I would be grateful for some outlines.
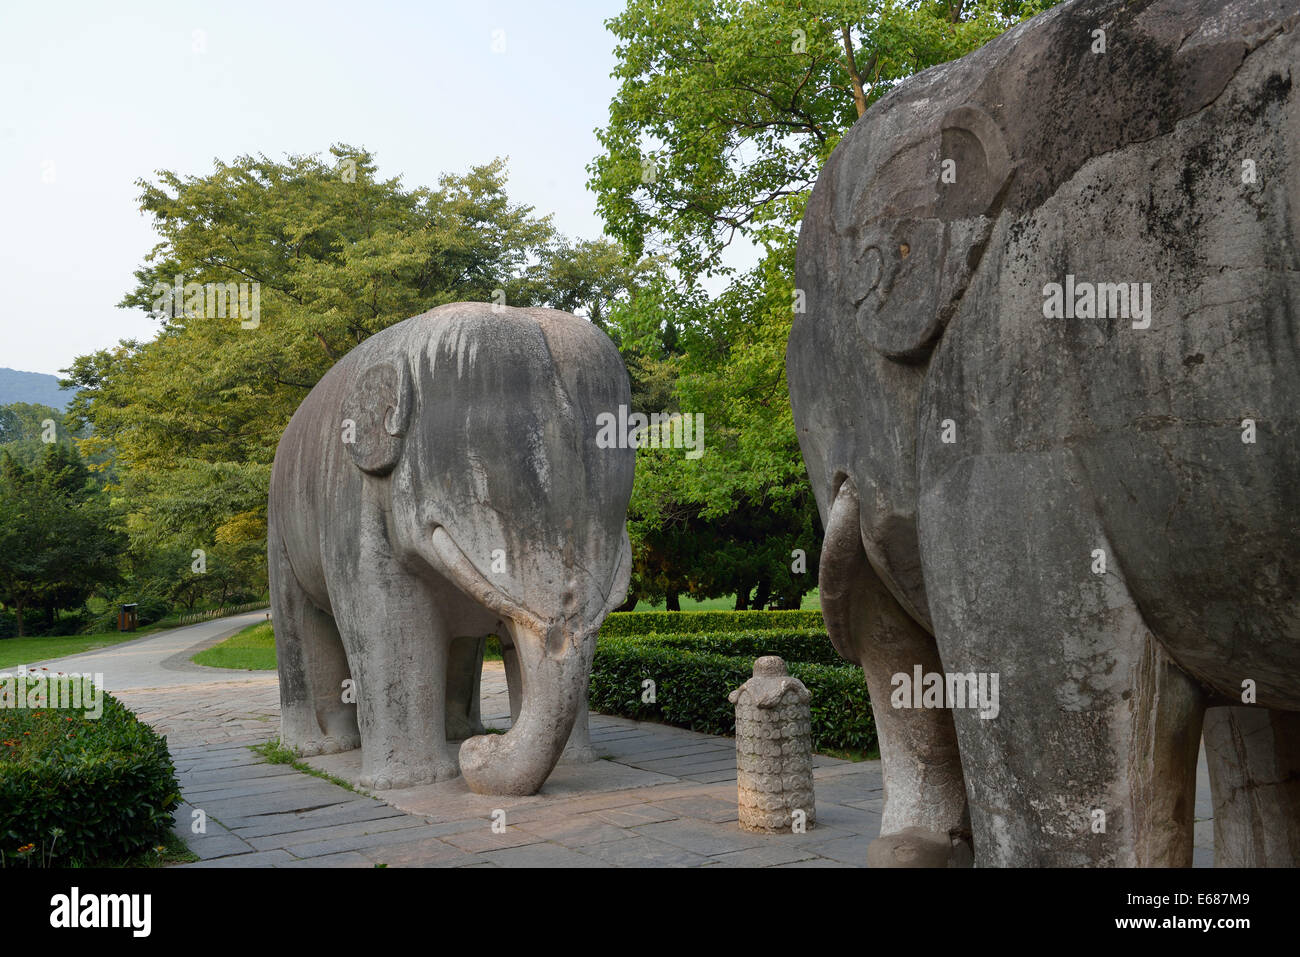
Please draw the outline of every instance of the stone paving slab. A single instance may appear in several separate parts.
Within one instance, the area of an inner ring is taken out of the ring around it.
[[[511,798],[476,795],[460,780],[367,795],[355,783],[360,775],[360,751],[305,759],[309,765],[350,783],[353,790],[264,760],[248,748],[278,735],[278,689],[274,674],[218,672],[193,681],[178,656],[234,628],[234,619],[195,626],[202,633],[172,635],[158,647],[164,661],[150,661],[146,640],[128,643],[129,660],[113,669],[123,687],[114,694],[167,737],[186,802],[176,815],[176,830],[202,859],[195,867],[819,867],[864,866],[868,844],[879,834],[883,790],[879,762],[849,762],[823,755],[815,756],[816,825],[804,834],[763,835],[741,831],[737,825],[735,752],[732,740],[650,723],[592,714],[590,735],[599,760],[585,765],[560,764],[537,796]],[[501,663],[488,662],[483,671],[481,712],[488,727],[509,728],[508,698]],[[1203,759],[1198,786],[1196,867],[1212,865],[1212,824]],[[190,827],[194,808],[207,813],[207,832],[195,835]],[[142,688],[140,681],[162,677],[165,683]]]

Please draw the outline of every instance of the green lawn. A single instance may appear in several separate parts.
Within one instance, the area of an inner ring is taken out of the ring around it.
[[[695,600],[687,596],[682,596],[680,600],[681,610],[686,611],[702,611],[733,610],[735,606],[735,596],[728,596],[700,601]],[[820,610],[819,594],[816,589],[804,596],[800,607],[805,610]],[[638,612],[649,611],[664,611],[666,607],[665,602],[651,603],[641,600],[633,610]]]
[[[245,628],[224,641],[195,655],[192,659],[197,664],[212,667],[247,670],[276,670],[274,635],[271,623],[261,622]]]
[[[95,635],[32,637],[0,639],[0,668],[21,665],[95,650],[141,637],[144,629],[133,632],[124,633],[110,632]]]

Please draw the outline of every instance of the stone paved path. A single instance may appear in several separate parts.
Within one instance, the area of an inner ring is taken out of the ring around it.
[[[94,651],[30,665],[33,669],[44,666],[70,673],[102,674],[104,689],[113,693],[128,689],[227,682],[234,680],[266,680],[267,675],[244,671],[206,667],[194,664],[190,659],[197,651],[217,643],[253,623],[268,620],[268,610],[261,610],[174,629],[117,644]]]
[[[742,832],[737,825],[734,740],[643,722],[592,714],[592,741],[600,760],[585,765],[559,765],[539,795],[521,799],[473,795],[461,780],[380,793],[380,799],[280,765],[267,764],[247,747],[278,735],[278,690],[274,674],[199,668],[187,657],[263,616],[255,613],[183,629],[48,664],[64,671],[102,671],[107,688],[168,738],[186,804],[178,810],[176,830],[202,860],[191,867],[560,866],[584,867],[689,866],[834,867],[863,865],[868,844],[878,835],[882,795],[879,762],[852,763],[819,756],[815,759],[817,825],[804,834],[759,835]],[[487,726],[509,726],[505,676],[499,662],[487,662],[484,669],[482,711]],[[1197,867],[1212,864],[1212,823],[1202,761],[1197,812]],[[345,781],[359,777],[359,752],[308,759],[310,764]],[[206,832],[194,834],[195,811],[201,812]]]

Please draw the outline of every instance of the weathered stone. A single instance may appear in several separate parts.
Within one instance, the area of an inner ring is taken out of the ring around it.
[[[567,744],[576,759],[591,758],[586,719],[586,692],[598,625],[626,593],[631,561],[625,519],[632,483],[635,449],[601,447],[596,418],[630,404],[628,377],[614,344],[591,323],[561,312],[460,302],[408,319],[367,339],[335,364],[294,413],[277,450],[271,481],[268,550],[280,680],[282,738],[307,756],[362,748],[362,786],[385,790],[445,780],[460,772],[478,793],[529,795],[539,790]],[[500,637],[512,686],[512,728],[504,735],[482,734],[478,678],[484,635]],[[468,734],[456,761],[445,752],[445,741]]]
[[[963,867],[972,864],[969,844],[946,833],[935,832],[913,827],[894,834],[885,835],[874,841],[867,847],[867,866],[872,867],[910,868]]]
[[[787,675],[784,660],[774,655],[757,659],[753,677],[728,696],[736,711],[736,751],[739,825],[742,829],[756,831],[790,831],[794,828],[810,828],[816,823],[812,760],[810,693],[798,679]]]
[[[879,728],[886,793],[881,833],[972,834],[980,865],[1191,865],[1197,744],[1206,707],[1227,704],[1294,713],[1300,709],[1300,270],[1295,240],[1300,199],[1300,102],[1292,78],[1300,56],[1297,5],[1269,0],[1068,0],[959,60],[912,76],[873,105],[835,148],[808,202],[798,247],[797,284],[807,303],[793,325],[786,361],[796,429],[826,532],[820,567],[821,604],[835,648],[863,666]],[[1300,840],[1264,840],[1260,830],[1300,804],[1300,780],[1267,720],[1224,754],[1228,735],[1206,739],[1220,787],[1262,776],[1250,800],[1216,799],[1219,835],[1247,835],[1270,864],[1296,863]],[[895,677],[923,673],[976,673],[1000,678],[997,710],[891,703]],[[943,840],[925,846],[916,857],[941,861]]]

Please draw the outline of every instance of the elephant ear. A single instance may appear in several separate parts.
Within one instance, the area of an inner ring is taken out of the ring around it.
[[[387,363],[379,363],[366,369],[355,377],[342,407],[344,443],[356,465],[365,472],[380,476],[390,474],[400,458],[411,413],[411,388],[406,367]]]
[[[859,326],[870,345],[887,358],[909,363],[923,361],[930,355],[959,306],[972,275],[982,257],[1015,172],[999,125],[981,107],[969,104],[950,110],[939,123],[941,171],[951,160],[956,182],[937,181],[931,201],[910,215],[891,220],[889,237],[873,237],[866,252],[881,261],[855,266],[881,277],[882,306],[858,311]]]
[[[978,105],[966,104],[947,112],[941,123],[941,158],[954,160],[957,181],[952,189],[943,185],[936,208],[937,218],[946,222],[977,217],[995,218],[1014,170],[1002,130],[996,121]]]

